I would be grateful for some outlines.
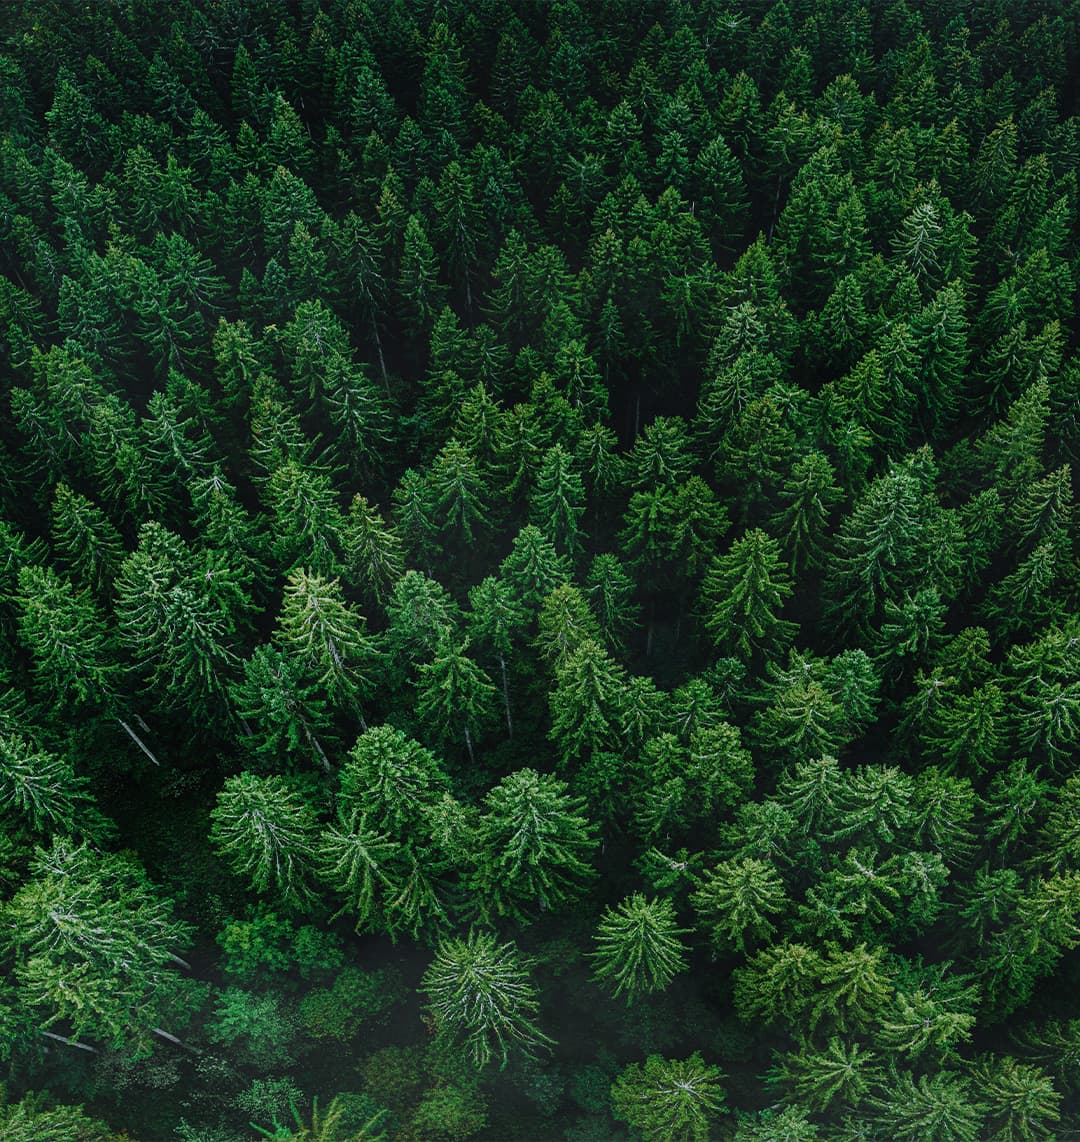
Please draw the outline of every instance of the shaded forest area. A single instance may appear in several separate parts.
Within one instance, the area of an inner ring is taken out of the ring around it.
[[[1019,1142],[1080,1136],[1080,579],[1073,478],[1080,451],[1077,333],[1080,10],[1076,2],[421,0],[9,0],[0,12],[0,1128],[6,1142],[423,1142],[503,1142]]]

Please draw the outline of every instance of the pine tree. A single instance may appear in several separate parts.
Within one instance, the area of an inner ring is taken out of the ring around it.
[[[605,912],[598,926],[595,951],[591,955],[596,965],[594,977],[612,986],[615,997],[625,992],[629,1005],[638,995],[663,990],[677,974],[687,969],[686,950],[680,939],[688,930],[678,928],[674,906],[670,900],[663,898],[650,899],[636,892]]]
[[[568,796],[566,783],[528,768],[508,775],[485,797],[485,811],[480,819],[476,837],[478,866],[473,880],[480,908],[486,913],[528,919],[538,910],[563,907],[577,899],[594,873],[589,859],[596,846],[595,828],[585,817],[581,800]]]
[[[378,510],[363,496],[358,494],[353,497],[348,516],[345,521],[342,536],[345,562],[352,576],[356,577],[374,600],[380,604],[384,603],[391,589],[404,573],[404,561],[401,542],[395,531],[386,524]]]
[[[321,687],[308,677],[298,661],[279,647],[262,645],[244,662],[243,677],[230,686],[231,700],[242,725],[247,724],[248,731],[244,735],[244,744],[271,764],[281,763],[297,753],[304,753],[325,771],[330,773],[331,763],[325,747],[331,733],[330,719]]]
[[[1042,1068],[1019,1062],[1010,1056],[983,1057],[971,1070],[975,1091],[988,1110],[987,1128],[994,1132],[991,1137],[1004,1139],[1011,1138],[1028,1142],[1054,1138],[1057,1133],[1056,1124],[1060,1119],[1061,1094],[1055,1087],[1051,1078]]]
[[[80,585],[99,592],[108,590],[124,557],[123,544],[119,533],[101,510],[88,499],[61,482],[56,486],[51,514],[51,535],[64,567]]]
[[[409,216],[403,237],[403,246],[397,288],[403,322],[407,330],[414,336],[426,333],[435,317],[441,309],[444,301],[445,289],[439,281],[439,263],[428,237],[423,221],[416,213]]]
[[[708,1142],[712,1124],[723,1108],[726,1096],[721,1083],[723,1076],[719,1068],[705,1063],[698,1052],[683,1060],[670,1060],[654,1054],[649,1056],[643,1064],[632,1063],[620,1073],[610,1089],[613,1114],[639,1131],[648,1142]]]
[[[109,706],[115,691],[116,665],[104,618],[88,593],[75,591],[49,568],[26,566],[19,571],[17,600],[19,637],[31,654],[37,686],[43,698],[57,714]]]
[[[535,614],[544,600],[556,586],[569,581],[570,569],[566,557],[558,553],[552,544],[534,524],[522,528],[513,541],[511,551],[500,566],[500,575],[515,589],[522,604]]]
[[[286,652],[300,662],[336,705],[356,709],[359,700],[367,696],[373,687],[372,674],[376,651],[364,629],[364,621],[345,600],[338,580],[299,570],[288,575],[275,638]]]
[[[793,592],[793,585],[780,555],[779,544],[762,530],[756,528],[734,543],[728,553],[713,560],[702,586],[702,610],[705,616],[705,624],[722,654],[734,652],[747,660],[757,654],[774,654],[783,650],[795,633],[796,625],[780,618],[777,613]]]
[[[556,444],[545,453],[530,500],[530,512],[534,523],[551,538],[557,548],[565,552],[572,558],[581,552],[580,523],[584,508],[584,490],[581,478],[575,470],[571,456],[561,444]]]
[[[625,674],[594,640],[585,640],[556,670],[556,686],[549,696],[552,724],[549,735],[560,751],[565,764],[591,750],[617,747],[625,712]]]
[[[472,764],[475,764],[474,734],[488,723],[493,712],[496,690],[488,677],[467,653],[468,643],[457,643],[447,629],[439,638],[432,661],[418,667],[416,713],[439,740],[445,742],[463,738]]]
[[[8,903],[6,943],[15,953],[14,977],[22,1002],[39,1013],[46,1027],[59,1023],[70,1029],[71,1039],[87,1034],[109,1045],[141,1054],[148,1054],[152,1035],[165,1027],[181,1028],[200,1005],[205,989],[175,972],[174,966],[189,967],[177,954],[191,941],[191,926],[174,917],[172,904],[150,883],[141,867],[128,856],[99,852],[65,838],[54,838],[50,849],[37,848],[26,880]]]
[[[790,474],[778,493],[782,507],[772,518],[772,530],[780,537],[792,569],[797,572],[820,567],[824,559],[823,543],[827,521],[831,510],[840,498],[841,492],[835,481],[834,469],[825,455],[819,452],[811,452],[793,463]]]
[[[972,1097],[969,1084],[955,1072],[942,1071],[917,1077],[907,1070],[890,1073],[881,1093],[870,1101],[874,1121],[879,1129],[901,1142],[974,1142],[983,1137],[985,1106]]]
[[[816,1113],[835,1113],[841,1110],[857,1110],[879,1079],[880,1070],[875,1064],[876,1054],[864,1048],[856,1041],[847,1042],[835,1036],[830,1038],[824,1048],[816,1049],[808,1044],[804,1050],[783,1055],[766,1079],[772,1085],[783,1085],[790,1088],[800,1103]]]
[[[0,734],[0,806],[8,815],[27,822],[36,832],[49,832],[73,835],[86,831],[92,804],[84,779],[77,777],[70,762],[65,758],[41,749],[26,737],[16,733]]]
[[[637,609],[632,600],[635,584],[617,557],[609,553],[603,553],[595,556],[591,563],[586,581],[585,593],[591,609],[610,648],[616,651],[622,648],[626,632],[633,626],[637,616]]]
[[[508,735],[513,738],[513,718],[511,704],[508,662],[517,641],[523,634],[528,622],[528,614],[517,598],[515,593],[503,579],[490,575],[469,591],[470,609],[468,625],[473,637],[480,645],[489,648],[499,664],[506,724]]]
[[[498,944],[494,935],[472,930],[466,938],[447,938],[440,943],[419,987],[428,1000],[428,1010],[438,1033],[463,1046],[475,1068],[481,1069],[496,1057],[504,1069],[515,1047],[528,1055],[554,1044],[535,1024],[539,995],[528,974],[533,963],[521,955],[513,943]]]
[[[262,893],[272,889],[284,903],[298,906],[310,901],[309,880],[314,859],[314,816],[311,809],[281,777],[260,777],[250,773],[242,773],[226,780],[211,811],[211,842],[235,872],[248,878],[255,891]]]
[[[773,919],[787,909],[788,901],[782,880],[772,865],[762,860],[746,858],[721,862],[703,877],[691,899],[693,905],[716,950],[722,952],[732,948],[740,951],[767,938],[777,929]]]

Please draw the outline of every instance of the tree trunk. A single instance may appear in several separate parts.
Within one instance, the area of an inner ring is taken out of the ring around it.
[[[464,734],[471,765],[475,767],[475,758],[470,730],[467,721],[464,725]]]
[[[327,774],[331,773],[332,769],[328,759],[321,745],[318,740],[311,732],[306,723],[303,728],[305,736],[312,748],[317,752],[322,766]]]
[[[199,1049],[186,1043],[181,1039],[159,1027],[151,1028],[152,1033],[189,1052],[199,1054]]]
[[[502,678],[506,720],[508,729],[508,735],[512,740],[513,736],[513,728],[509,695],[507,667],[505,657],[499,654],[499,660]]]
[[[372,311],[371,317],[373,333],[377,351],[382,379],[388,396],[390,396],[390,389],[387,371],[384,358],[383,350],[374,311]]]
[[[160,766],[160,762],[136,733],[123,719],[117,717],[117,722],[122,728],[142,751],[155,765]],[[145,722],[143,724],[145,729]]]
[[[64,1045],[83,1050],[92,1053],[97,1053],[97,1049],[87,1044],[47,1030],[42,1030],[41,1034],[46,1037],[64,1044]]]

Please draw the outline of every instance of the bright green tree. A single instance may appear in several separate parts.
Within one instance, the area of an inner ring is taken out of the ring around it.
[[[202,988],[175,970],[189,966],[176,954],[191,941],[191,926],[173,917],[173,905],[159,894],[135,860],[119,854],[103,853],[68,839],[54,838],[50,849],[36,849],[27,878],[5,907],[5,946],[14,956],[14,978],[24,1004],[40,1013],[44,1028],[60,1022],[75,1039],[84,1034],[136,1054],[148,1053],[152,1035],[167,1026],[180,1029],[200,1005]]]
[[[280,776],[262,777],[249,773],[242,773],[226,780],[211,811],[211,842],[234,871],[248,878],[253,888],[260,893],[273,889],[287,903],[302,904],[310,898],[309,880],[314,854],[315,821],[313,811]]]
[[[776,540],[760,529],[754,529],[736,541],[725,555],[716,557],[710,566],[702,586],[701,607],[706,627],[721,653],[735,653],[748,659],[757,654],[776,654],[782,652],[795,634],[796,624],[779,618],[779,611],[793,592],[793,585]]]
[[[528,973],[532,962],[522,956],[513,943],[498,944],[496,936],[473,929],[465,938],[445,938],[439,945],[419,987],[438,1033],[461,1045],[476,1068],[481,1069],[495,1057],[504,1068],[515,1048],[529,1055],[553,1043],[535,1024],[539,994]]]
[[[663,990],[677,974],[687,969],[686,949],[680,937],[687,934],[687,930],[678,928],[674,905],[666,898],[649,899],[642,894],[636,893],[604,911],[596,935],[596,947],[592,954],[596,978],[611,987],[616,997],[625,992],[628,1004],[640,995]]]
[[[721,862],[703,876],[690,900],[717,951],[725,951],[731,948],[741,951],[768,938],[776,929],[776,919],[788,909],[789,903],[783,882],[772,864],[751,857]]]

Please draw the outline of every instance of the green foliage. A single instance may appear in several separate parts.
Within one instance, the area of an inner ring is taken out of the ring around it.
[[[610,1089],[614,1115],[639,1130],[649,1142],[705,1142],[725,1101],[725,1093],[721,1083],[723,1076],[719,1068],[705,1063],[699,1054],[695,1053],[685,1060],[671,1060],[651,1054],[643,1064],[630,1064],[616,1079]]]
[[[301,903],[309,895],[308,880],[314,852],[313,845],[314,821],[310,807],[301,800],[280,777],[261,778],[248,772],[228,779],[218,795],[217,803],[211,813],[211,840],[236,873],[247,876],[256,892],[265,892],[272,888],[287,904]]]
[[[678,928],[674,907],[670,900],[660,898],[651,900],[636,892],[613,908],[606,909],[598,927],[594,956],[596,978],[612,986],[616,997],[625,991],[628,1005],[639,995],[664,989],[679,972],[687,970],[686,950],[680,939],[688,930]]]
[[[428,999],[428,1009],[437,1032],[461,1044],[478,1070],[497,1057],[503,1069],[514,1047],[530,1054],[552,1042],[536,1025],[537,991],[529,976],[530,961],[522,957],[512,942],[500,945],[493,934],[472,930],[466,938],[448,938],[439,943],[435,957],[424,974],[420,990]]]
[[[525,768],[507,776],[488,793],[476,833],[478,865],[474,883],[484,907],[495,913],[525,919],[539,910],[560,909],[577,899],[594,873],[589,859],[597,844],[594,827],[584,815],[582,800],[567,795],[567,783]]]
[[[1080,457],[1080,365],[1077,358],[1077,4],[539,4],[333,0],[95,4],[0,5],[0,753],[0,1048],[13,1087],[87,1101],[131,1137],[235,1140],[246,1131],[283,1138],[623,1137],[594,1088],[629,1063],[618,1104],[634,1138],[1039,1139],[1077,1132],[1075,950],[1080,944],[1080,644],[1075,466]],[[476,992],[421,1052],[415,1006],[381,1023],[425,943],[501,966],[521,1035],[485,1021]],[[481,1088],[469,1057],[535,1037],[537,1007],[557,998],[558,1056]],[[101,1133],[75,1109],[33,1098],[4,1109],[0,1134]],[[310,1109],[298,1091],[345,1067],[361,1036],[368,1093]],[[728,1123],[712,1069],[685,1056],[707,1045],[733,1064]],[[207,1029],[234,1038],[207,1051],[199,977],[221,981]],[[514,946],[544,948],[541,998]],[[251,1069],[260,1055],[280,1070],[275,1087],[248,1091]],[[649,1002],[599,1005],[585,963],[614,991]],[[497,921],[489,945],[454,926]],[[171,956],[201,933],[192,969]]]
[[[345,967],[336,977],[330,987],[311,989],[298,1004],[298,1016],[307,1033],[316,1038],[331,1038],[345,1042],[353,1038],[364,1021],[379,1017],[396,1003],[401,989],[400,982],[391,971],[377,969],[371,973],[355,967]]]
[[[212,1042],[221,1044],[237,1053],[241,1061],[263,1072],[285,1069],[293,1061],[292,1048],[299,1030],[295,1015],[278,996],[268,993],[258,993],[229,985],[218,995],[207,1025],[207,1034]]]

